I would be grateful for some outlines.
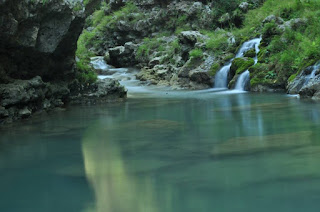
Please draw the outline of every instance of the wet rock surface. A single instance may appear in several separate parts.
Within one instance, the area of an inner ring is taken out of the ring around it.
[[[70,104],[81,104],[79,103],[91,104],[115,101],[125,99],[127,92],[124,87],[120,85],[118,81],[113,79],[108,79],[100,80],[84,88],[80,84],[70,88],[68,84],[63,82],[55,82],[47,83],[42,81],[41,77],[38,76],[29,80],[17,80],[12,83],[0,85],[0,94],[1,98],[0,103],[0,124],[15,121],[15,120],[27,118],[37,111],[48,111],[58,107],[64,107]],[[76,86],[77,91],[74,91]]]
[[[105,79],[99,79],[98,81],[83,89],[82,90],[79,94],[75,96],[71,96],[70,104],[93,104],[123,100],[125,99],[127,95],[127,91],[118,81],[114,79],[107,78]]]
[[[100,0],[92,0],[84,2],[81,0],[49,0],[45,1],[39,0],[30,1],[14,0],[8,1],[0,1],[0,109],[0,124],[28,117],[38,111],[45,111],[50,110],[56,107],[63,107],[70,101],[71,95],[76,96],[83,91],[79,83],[73,82],[75,78],[74,64],[78,38],[83,28],[86,19],[101,2]],[[93,98],[105,98],[105,95],[109,95],[122,98],[126,92],[116,93],[120,87],[116,82],[106,84],[98,82],[90,86],[94,88],[91,93]]]
[[[311,98],[315,100],[320,100],[320,74],[319,76],[320,70],[320,63],[315,64],[315,65],[308,67],[299,74],[293,81],[288,84],[287,89],[289,94],[298,94],[303,98]]]
[[[0,87],[0,97],[1,95],[0,104],[0,123],[9,122],[23,118],[27,118],[33,113],[37,111],[49,110],[58,107],[64,106],[69,94],[69,90],[67,84],[61,83],[46,83],[42,81],[41,77],[37,76],[29,80],[16,80],[12,83],[6,84],[2,84]]]

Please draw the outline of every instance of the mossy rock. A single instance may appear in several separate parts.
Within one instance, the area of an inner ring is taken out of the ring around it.
[[[218,71],[220,70],[221,66],[217,63],[213,63],[212,67],[211,65],[209,72],[208,70],[208,73],[210,76],[215,76]]]
[[[289,83],[295,81],[293,80],[297,77],[298,73],[294,73],[296,74],[292,74],[289,78],[288,81]]]
[[[195,69],[201,65],[203,61],[203,59],[199,58],[197,58],[191,57],[184,65],[181,69],[178,75],[178,76],[182,78],[186,78],[189,77],[189,72],[194,69]]]
[[[262,63],[266,62],[267,58],[269,55],[269,53],[266,48],[263,48],[262,50],[261,48],[258,54],[258,61],[260,62],[264,62]]]
[[[229,84],[228,82],[228,87],[229,89],[233,89],[235,86],[237,80],[239,76],[237,73],[232,79],[233,80],[230,80]]]
[[[265,79],[264,78],[254,77],[250,80],[250,86],[253,87],[259,84],[264,84],[265,83]]]
[[[253,49],[255,48],[251,49],[244,53],[244,57],[254,58],[256,55],[255,49]]]
[[[252,75],[256,75],[255,74],[263,72],[266,73],[269,71],[269,68],[268,64],[262,63],[259,63],[255,64],[256,65],[250,67],[249,70]]]
[[[224,65],[225,63],[229,61],[235,57],[235,54],[231,53],[227,53],[223,55],[220,60],[220,65]]]
[[[245,58],[235,58],[232,63],[230,70],[233,76],[235,74],[240,74],[245,71],[250,67],[254,65],[254,60],[252,58],[248,58],[244,57]]]

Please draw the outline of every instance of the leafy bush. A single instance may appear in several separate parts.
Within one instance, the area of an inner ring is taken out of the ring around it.
[[[194,49],[189,52],[189,56],[193,58],[202,58],[203,56],[203,51],[201,49],[195,48],[197,49]]]

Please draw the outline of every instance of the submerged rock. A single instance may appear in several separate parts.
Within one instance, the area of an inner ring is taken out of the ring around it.
[[[71,98],[71,103],[76,104],[92,104],[108,102],[121,100],[126,98],[127,94],[127,90],[116,80],[114,79],[106,78],[104,79],[99,79],[97,82],[90,85],[84,89],[83,89],[79,95],[73,96]]]
[[[292,148],[302,147],[311,144],[311,139],[312,131],[302,131],[300,132],[281,134],[261,136],[240,137],[231,139],[223,143],[219,144],[214,148],[212,152],[212,156],[217,157],[226,156],[230,156],[247,155],[254,154],[267,151],[284,150]]]

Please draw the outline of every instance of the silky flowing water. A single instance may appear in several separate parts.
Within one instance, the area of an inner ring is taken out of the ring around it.
[[[182,92],[160,91],[133,96],[126,101],[102,105],[68,107],[65,111],[57,111],[7,126],[0,131],[0,211],[7,212],[147,212],[206,212],[210,211],[225,212],[261,212],[280,211],[285,212],[320,211],[320,109],[319,104],[280,94],[258,94],[208,91]]]

